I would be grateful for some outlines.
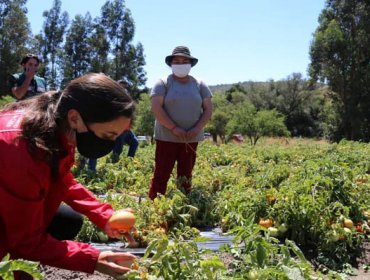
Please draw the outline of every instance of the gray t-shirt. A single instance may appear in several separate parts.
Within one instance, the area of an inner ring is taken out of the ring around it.
[[[169,77],[158,80],[152,89],[150,96],[152,97],[159,96],[164,96],[164,102],[163,106],[168,115],[175,124],[185,130],[190,130],[197,122],[200,118],[203,112],[202,102],[204,98],[212,97],[212,93],[205,83],[197,80],[191,76],[189,82],[185,83],[181,83],[175,80],[172,75],[167,76]],[[154,138],[158,140],[181,143],[184,142],[173,134],[170,130],[163,126],[156,120],[155,123],[154,134]],[[204,139],[203,129],[196,137],[188,142],[198,142]]]

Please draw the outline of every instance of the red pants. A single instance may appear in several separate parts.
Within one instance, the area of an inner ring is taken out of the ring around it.
[[[157,192],[164,195],[166,193],[167,183],[169,179],[176,161],[177,161],[177,178],[180,185],[188,194],[191,190],[191,182],[192,172],[196,159],[197,142],[193,143],[178,143],[156,140],[155,163],[155,168],[153,177],[151,181],[149,192],[149,197],[153,200],[157,196]]]

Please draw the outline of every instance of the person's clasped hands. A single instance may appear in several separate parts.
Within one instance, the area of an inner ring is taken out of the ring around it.
[[[197,136],[201,129],[197,127],[196,126],[187,131],[181,128],[176,126],[171,130],[173,134],[179,138],[183,141],[187,142],[193,139],[193,138]]]

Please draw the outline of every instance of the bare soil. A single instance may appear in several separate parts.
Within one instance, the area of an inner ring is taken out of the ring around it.
[[[356,276],[353,276],[349,277],[349,279],[354,280],[366,280],[370,279],[370,272],[365,271],[364,269],[364,265],[368,266],[369,264],[370,266],[370,242],[368,239],[367,241],[363,243],[362,252],[361,256],[360,256],[357,258],[355,267],[358,271]]]
[[[51,280],[81,280],[85,279],[94,280],[113,280],[115,279],[104,274],[97,272],[93,274],[89,274],[85,273],[66,270],[48,266],[41,266],[41,271],[44,275],[44,279]]]

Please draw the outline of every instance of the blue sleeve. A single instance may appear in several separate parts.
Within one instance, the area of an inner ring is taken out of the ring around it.
[[[128,145],[129,147],[127,156],[132,157],[134,157],[139,144],[138,140],[135,134],[130,130],[124,134],[124,140],[123,138],[124,143]]]

